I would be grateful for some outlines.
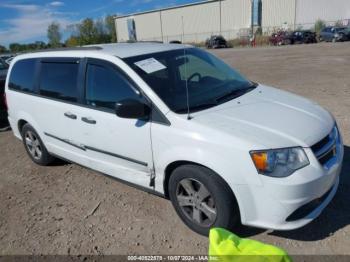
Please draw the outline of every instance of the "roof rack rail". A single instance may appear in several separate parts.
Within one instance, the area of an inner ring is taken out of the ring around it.
[[[66,47],[59,48],[55,48],[43,49],[39,50],[31,51],[31,53],[46,52],[64,51],[85,51],[98,50],[102,50],[103,48],[99,46],[87,46],[85,47],[72,47],[64,48]]]

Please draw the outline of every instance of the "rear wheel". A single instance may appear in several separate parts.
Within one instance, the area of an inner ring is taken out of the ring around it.
[[[32,161],[39,165],[45,166],[48,165],[53,162],[54,158],[48,152],[40,137],[39,136],[32,126],[26,123],[23,127],[21,132],[24,145],[27,152]]]
[[[169,180],[169,195],[175,209],[178,214],[185,224],[194,231],[202,235],[208,236],[210,228],[215,227],[225,228],[230,230],[235,228],[238,224],[240,220],[239,210],[235,198],[230,189],[223,179],[210,170],[202,166],[190,165],[185,165],[179,167],[173,171]]]

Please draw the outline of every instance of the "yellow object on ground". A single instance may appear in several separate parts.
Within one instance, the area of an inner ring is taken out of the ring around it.
[[[292,260],[285,251],[281,249],[271,245],[264,244],[258,241],[247,239],[241,238],[234,234],[224,229],[220,228],[214,228],[210,230],[209,241],[209,254],[211,262],[230,262],[228,261],[247,262],[292,262]]]

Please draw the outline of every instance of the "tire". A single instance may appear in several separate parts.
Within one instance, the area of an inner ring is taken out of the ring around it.
[[[189,228],[202,235],[208,236],[210,228],[215,227],[219,227],[231,230],[237,229],[240,224],[240,214],[237,202],[231,190],[224,180],[212,171],[202,166],[190,165],[184,165],[175,169],[171,175],[169,181],[169,197],[178,215]]]
[[[21,132],[22,138],[23,143],[27,153],[33,162],[37,164],[42,166],[46,166],[50,164],[54,161],[55,158],[50,155],[40,137],[33,127],[29,124],[25,124],[23,127]]]

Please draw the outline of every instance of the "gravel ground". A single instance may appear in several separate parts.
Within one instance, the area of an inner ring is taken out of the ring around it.
[[[39,167],[32,163],[27,156],[21,142],[15,139],[10,131],[0,133],[0,255],[22,254],[85,254],[207,254],[208,239],[188,230],[177,216],[169,201],[132,188],[107,177],[76,165],[59,162],[50,167]],[[307,45],[270,48],[216,50],[213,52],[238,69],[252,80],[284,89],[312,99],[331,111],[337,119],[344,137],[345,149],[345,158],[339,191],[333,201],[318,219],[301,229],[287,232],[268,231],[250,228],[245,228],[240,234],[285,248],[291,254],[350,254],[350,193],[348,189],[350,185],[350,114],[350,42],[348,43]]]

